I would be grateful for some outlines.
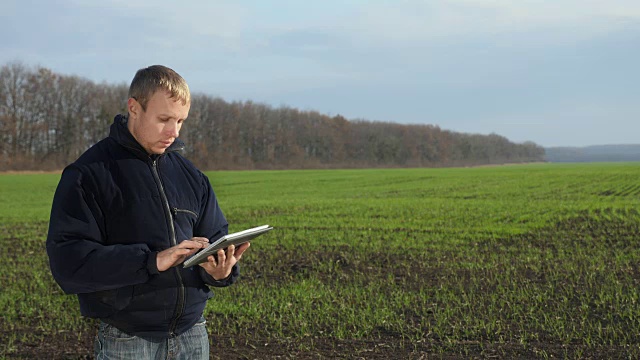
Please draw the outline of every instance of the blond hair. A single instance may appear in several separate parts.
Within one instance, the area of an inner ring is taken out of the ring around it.
[[[190,90],[185,80],[175,71],[167,67],[160,65],[155,65],[144,68],[137,71],[131,83],[128,96],[135,99],[141,105],[143,110],[146,111],[146,105],[155,92],[159,90],[164,90],[170,93],[170,97],[182,102],[185,105],[190,103]]]

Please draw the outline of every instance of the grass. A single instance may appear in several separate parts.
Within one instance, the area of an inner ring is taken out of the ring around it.
[[[640,355],[639,259],[638,235],[640,231],[638,163],[604,163],[600,164],[545,164],[481,168],[220,172],[208,173],[232,231],[264,224],[274,225],[275,230],[256,241],[242,261],[242,281],[229,288],[218,290],[206,309],[210,332],[218,351],[234,351],[238,358],[280,354],[263,344],[277,344],[299,354],[323,354],[328,357],[398,354],[417,358],[422,354],[468,357],[636,358]],[[42,344],[48,333],[60,334],[60,344],[71,343],[92,332],[94,322],[80,318],[75,297],[63,295],[51,278],[44,249],[49,207],[59,175],[0,175],[0,249],[1,307],[6,310],[0,317],[3,341],[0,356],[20,356],[24,344]],[[68,354],[83,354],[81,347]]]

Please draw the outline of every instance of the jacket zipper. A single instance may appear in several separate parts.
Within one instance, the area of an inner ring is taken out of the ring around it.
[[[153,174],[157,182],[164,205],[165,213],[168,217],[171,242],[171,246],[175,246],[177,244],[175,230],[173,223],[173,217],[171,213],[171,209],[158,172],[157,160],[153,160],[152,165]],[[175,273],[179,284],[178,291],[177,302],[173,320],[171,322],[170,329],[170,335],[171,337],[175,336],[175,330],[178,320],[182,315],[185,299],[185,290],[183,281],[180,272],[179,267],[174,267]]]

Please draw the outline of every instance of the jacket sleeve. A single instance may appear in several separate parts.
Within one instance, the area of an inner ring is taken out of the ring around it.
[[[206,175],[202,174],[202,185],[205,190],[202,202],[201,214],[194,230],[194,236],[208,237],[211,243],[228,233],[228,223],[219,206],[214,192],[209,180]],[[224,287],[233,284],[239,276],[239,267],[237,263],[233,268],[230,276],[225,279],[219,280],[213,279],[202,267],[198,266],[201,277],[206,284],[216,287]]]
[[[93,193],[85,190],[85,185],[90,182],[76,166],[72,165],[64,170],[54,196],[46,245],[52,275],[63,291],[69,294],[86,293],[113,289],[146,282],[151,274],[157,274],[156,253],[151,251],[146,244],[118,245],[106,245],[102,212],[94,197]]]

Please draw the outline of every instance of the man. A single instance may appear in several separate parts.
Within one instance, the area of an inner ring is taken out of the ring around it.
[[[182,77],[167,67],[157,65],[138,70],[131,84],[127,104],[128,116],[116,115],[107,137],[89,149],[64,170],[53,200],[47,244],[50,265],[54,278],[66,293],[77,294],[82,316],[101,319],[95,343],[96,359],[209,359],[209,346],[203,313],[206,301],[213,296],[208,286],[221,287],[233,284],[240,273],[237,264],[249,243],[222,250],[199,266],[184,268],[181,263],[200,249],[227,233],[228,226],[207,177],[178,153],[185,145],[177,138],[190,109],[190,94],[188,86]]]

